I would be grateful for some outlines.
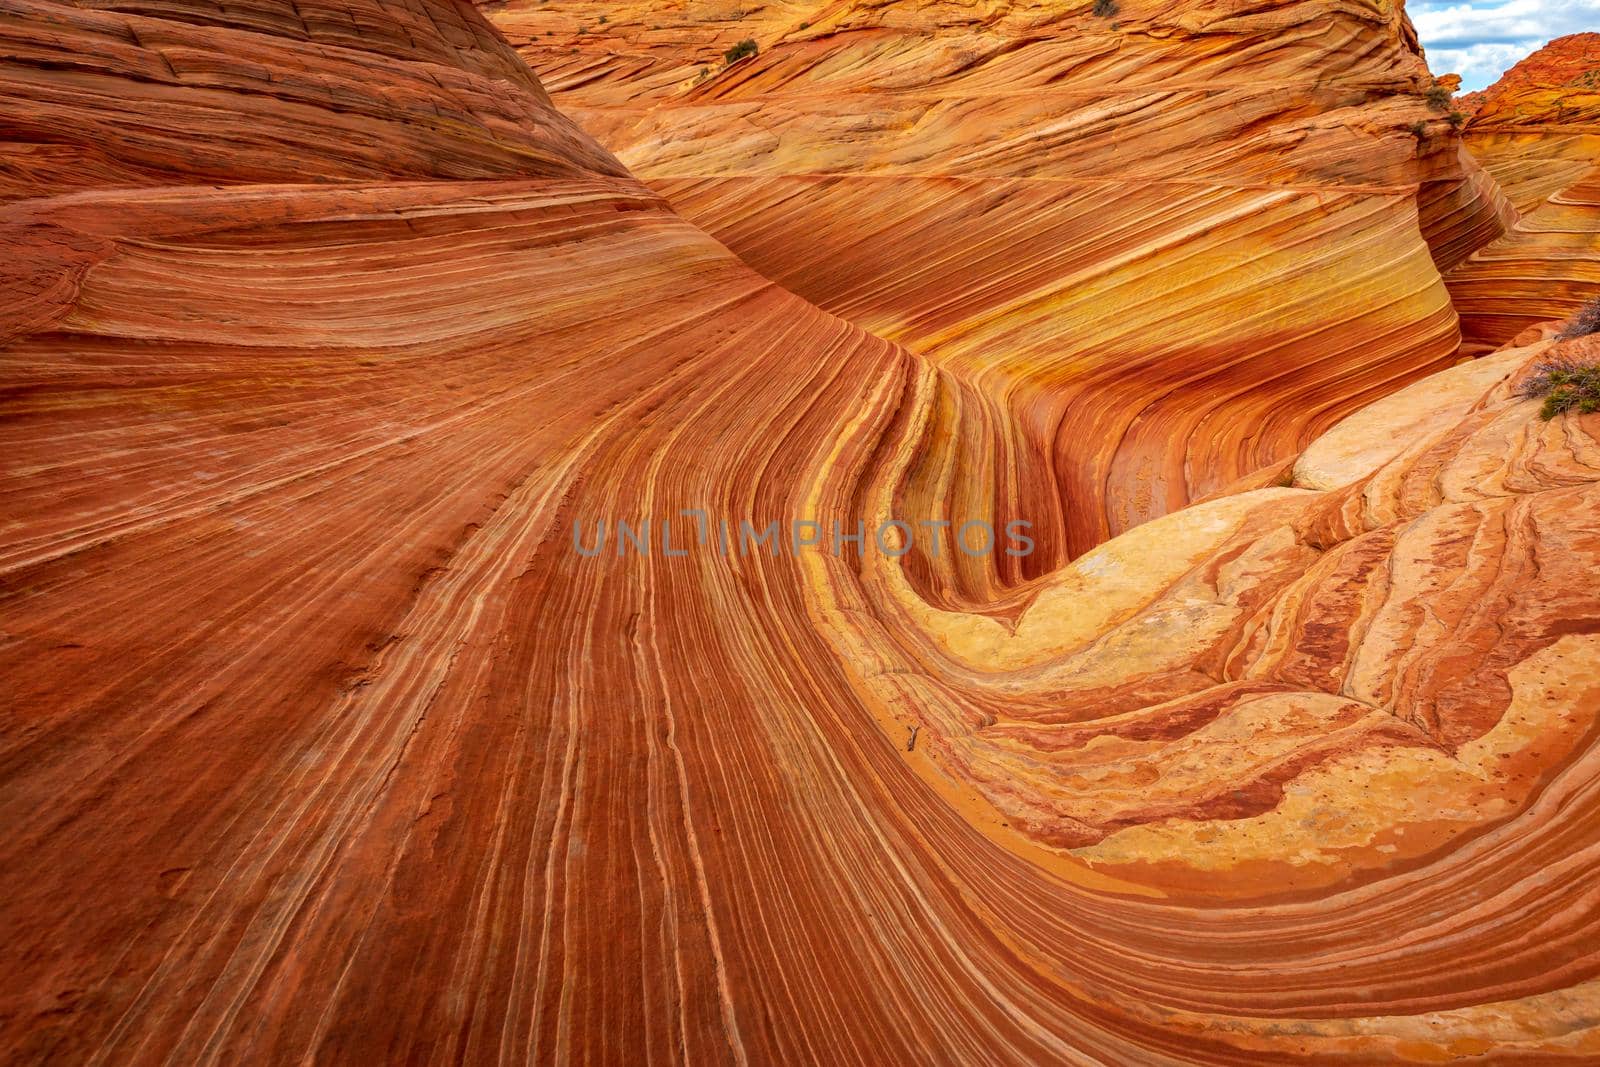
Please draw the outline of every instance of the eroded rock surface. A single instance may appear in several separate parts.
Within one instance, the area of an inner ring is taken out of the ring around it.
[[[1471,351],[1502,344],[1537,322],[1566,317],[1600,295],[1600,33],[1584,33],[1558,38],[1518,63],[1476,100],[1476,110],[1465,130],[1468,147],[1523,215],[1513,229],[1446,276],[1449,289],[1461,316],[1463,335]]]
[[[1520,212],[1530,213],[1585,173],[1600,160],[1600,32],[1575,34],[1555,39],[1514,65],[1490,89],[1461,98],[1473,115],[1467,127],[1466,142]]]
[[[774,285],[684,221],[549,106],[469,7],[430,0],[305,7],[172,1],[99,10],[39,1],[6,9],[0,114],[19,137],[0,232],[0,446],[0,823],[0,1058],[9,1063],[1136,1063],[1437,1062],[1468,1055],[1584,1064],[1600,1054],[1600,757],[1594,720],[1600,712],[1600,413],[1544,420],[1515,387],[1541,358],[1600,359],[1595,338],[1556,343],[1544,331],[1337,423],[1291,464],[1024,579],[951,551],[719,553],[681,512],[748,524],[939,519],[930,499],[1008,500],[1010,469],[960,459],[1026,449],[1052,397],[996,408],[957,364],[876,337]],[[574,551],[572,526],[666,518],[685,555]],[[1371,210],[1380,248],[1404,197],[1315,189],[1330,212]],[[1280,395],[1248,358],[1229,379],[1266,434]],[[1393,358],[1384,335],[1358,316],[1323,334],[1330,351]],[[1329,413],[1397,372],[1328,373]],[[1172,276],[1173,299],[1202,304],[1199,272]]]
[[[1049,532],[1050,566],[1290,453],[1359,404],[1449,363],[1460,337],[1439,273],[1500,234],[1515,215],[1459,148],[1403,13],[1388,5],[1276,2],[1251,8],[1197,2],[1045,5],[928,2],[750,5],[517,1],[488,9],[566,109],[641,176],[765,275],[869,330],[904,344],[950,371],[949,441],[970,442],[939,462],[965,470],[1005,472],[996,497],[929,498],[956,518],[1022,512]],[[748,38],[760,52],[724,68],[723,51]],[[1023,438],[1004,448],[1000,422],[1024,427]]]

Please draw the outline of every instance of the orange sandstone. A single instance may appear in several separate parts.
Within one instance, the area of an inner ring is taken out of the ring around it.
[[[1541,421],[1516,384],[1543,357],[1600,359],[1600,341],[1528,338],[1353,411],[1259,485],[1168,514],[1019,582],[947,553],[576,554],[572,525],[705,511],[738,523],[937,518],[940,499],[1010,520],[1049,496],[1036,443],[1058,403],[1042,370],[955,347],[919,355],[783,290],[678,216],[556,111],[470,7],[437,0],[123,4],[112,10],[21,0],[1,15],[9,185],[0,213],[0,501],[0,821],[0,1058],[9,1063],[993,1063],[1592,1062],[1600,1052],[1600,589],[1600,414]],[[1034,192],[1123,218],[1102,237],[1148,268],[1088,286],[1108,302],[1067,322],[1143,321],[1135,276],[1236,340],[1245,275],[1284,285],[1297,252],[1207,237],[1257,222],[1304,234],[1310,267],[1391,251],[1370,287],[1413,271],[1417,287],[1255,360],[1223,343],[1193,355],[1196,377],[1239,398],[1183,426],[1236,457],[1247,414],[1281,444],[1426,364],[1454,329],[1414,227],[1412,160],[1391,146],[1382,96],[1278,144],[1285,166],[1333,165],[1339,145],[1379,149],[1398,180],[1389,193],[1330,177],[1307,188],[1151,179]],[[1169,220],[1165,271],[1109,191],[1189,211],[1189,265]],[[940,177],[893,185],[908,198],[1006,206],[1034,185],[1014,174],[993,188]],[[1272,368],[1321,382],[1324,413],[1294,427]],[[1256,16],[1310,48],[1339,27]],[[1132,371],[1147,392],[1171,383],[1172,353]],[[1064,254],[1103,279],[1105,252],[1086,237]],[[972,302],[966,246],[954,250],[951,300]],[[1062,528],[1041,524],[1050,557],[1068,554]],[[1385,37],[1342,37],[1357,58]]]
[[[569,112],[643,178],[762,273],[829,310],[929,357],[945,373],[940,452],[919,490],[921,505],[964,518],[1020,512],[1051,533],[1047,567],[1289,454],[1357,405],[1450,362],[1460,339],[1440,272],[1500,234],[1514,215],[1423,96],[1432,81],[1405,16],[1395,7],[1279,1],[1248,10],[1208,3],[1122,3],[1116,15],[1095,16],[1090,3],[968,5],[948,2],[740,5],[515,1],[486,8]],[[748,37],[760,53],[724,68],[723,51]],[[996,576],[965,574],[963,588],[992,586]]]
[[[1480,347],[1499,345],[1535,323],[1568,316],[1589,300],[1600,298],[1600,33],[1583,33],[1556,39],[1520,62],[1482,94],[1466,130],[1466,144],[1521,212],[1522,218],[1511,231],[1446,276],[1468,343]]]
[[[1536,211],[1548,197],[1564,189],[1600,160],[1600,33],[1581,33],[1557,38],[1513,66],[1490,89],[1471,95],[1473,116],[1467,127],[1467,144],[1522,213]]]

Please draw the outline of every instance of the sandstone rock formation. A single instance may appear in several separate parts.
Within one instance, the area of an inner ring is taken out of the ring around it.
[[[1480,96],[1465,133],[1468,146],[1524,216],[1514,229],[1447,276],[1450,293],[1460,314],[1465,341],[1480,348],[1499,345],[1536,322],[1569,316],[1584,303],[1600,296],[1600,33],[1583,33],[1557,39],[1520,62]]]
[[[1011,469],[956,460],[1023,449],[1048,395],[996,408],[983,378],[868,333],[774,285],[682,219],[557,113],[469,6],[438,0],[334,0],[329,5],[12,1],[2,15],[6,195],[0,207],[0,676],[6,683],[0,747],[0,1060],[9,1063],[1136,1063],[1439,1062],[1469,1056],[1583,1064],[1600,1054],[1600,588],[1600,413],[1541,420],[1515,386],[1540,358],[1600,359],[1596,338],[1554,343],[1544,329],[1353,413],[1289,462],[1021,582],[970,568],[962,553],[803,550],[726,555],[686,538],[681,555],[574,551],[572,527],[703,512],[737,524],[939,519],[929,499],[1006,500]],[[1305,193],[1373,226],[1344,236],[1387,249],[1409,193],[1340,190]],[[1391,337],[1360,316],[1329,325],[1323,343],[1347,362],[1393,360]],[[1284,395],[1244,357],[1229,382],[1266,431]],[[1295,191],[1272,189],[1260,224],[1311,218]],[[1203,307],[1199,266],[1170,275],[1173,300]],[[1360,395],[1397,371],[1327,379]],[[1065,556],[1060,530],[1041,527],[1042,558]],[[1313,226],[1306,254],[1338,242]]]
[[[1203,2],[1129,3],[1102,17],[1088,0],[1064,6],[933,2],[751,5],[647,0],[629,5],[516,1],[488,9],[568,110],[639,175],[764,274],[831,311],[925,355],[950,372],[948,450],[937,466],[1004,473],[996,497],[937,500],[954,517],[1020,513],[1061,534],[1048,566],[1290,453],[1355,406],[1449,362],[1459,344],[1455,316],[1437,274],[1501,233],[1513,213],[1460,153],[1445,113],[1425,100],[1432,81],[1404,14],[1390,5],[1279,1],[1247,9]],[[748,37],[761,52],[724,69],[722,51]],[[1002,449],[1006,423],[1025,427],[1022,439]]]
[[[1474,115],[1467,127],[1466,143],[1521,212],[1531,212],[1593,167],[1600,158],[1600,33],[1581,33],[1557,38],[1513,66],[1490,89],[1461,98],[1464,106],[1470,107]]]
[[[1445,277],[1459,314],[1468,352],[1494,346],[1541,321],[1569,315],[1600,296],[1600,165],[1589,170],[1521,220],[1505,236],[1483,248]]]

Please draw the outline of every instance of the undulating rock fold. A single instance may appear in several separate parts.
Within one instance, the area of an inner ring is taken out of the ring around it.
[[[1503,343],[1534,324],[1554,318],[1566,318],[1600,297],[1600,166],[1596,166],[1549,198],[1533,212],[1523,217],[1512,231],[1476,253],[1446,276],[1451,294],[1460,315],[1464,338],[1482,348]]]
[[[1600,72],[1600,33],[1582,33],[1559,38],[1515,65],[1500,81],[1468,101],[1474,112],[1466,127],[1466,144],[1520,211],[1522,219],[1500,239],[1484,246],[1480,254],[1447,274],[1447,283],[1461,318],[1464,341],[1478,351],[1502,344],[1536,323],[1569,316],[1600,296]]]
[[[963,465],[1017,471],[998,498],[945,501],[953,519],[1023,513],[1049,534],[1049,566],[1289,455],[1358,404],[1449,364],[1461,339],[1439,274],[1502,234],[1516,213],[1460,147],[1446,114],[1427,101],[1433,83],[1403,12],[1386,6],[1281,3],[1244,11],[1203,4],[1041,7],[1007,3],[978,11],[956,3],[790,6],[730,11],[711,3],[560,6],[516,0],[486,7],[568,110],[654,188],[767,276],[826,308],[937,363],[1000,420],[1024,427],[1024,447],[998,452],[985,442]],[[747,38],[760,52],[726,66],[722,52]]]
[[[579,107],[620,160],[563,115],[479,11],[450,0],[12,2],[0,12],[0,190],[0,920],[0,1060],[9,1063],[1145,1063],[1593,1062],[1600,1053],[1600,589],[1600,412],[1542,413],[1527,384],[1551,366],[1600,362],[1600,335],[1560,340],[1547,322],[1466,363],[1439,269],[1513,216],[1441,127],[1432,157],[1405,133],[1424,72],[1404,18],[1386,8],[1177,6],[1074,39],[1052,10],[975,11],[887,7],[843,7],[657,112],[675,58],[572,58],[648,103],[610,128]],[[794,113],[882,127],[878,151],[985,165],[851,174],[763,172],[728,124],[740,98],[752,140],[770,119],[737,85],[802,88],[807,78],[985,85],[1003,104],[795,101]],[[636,146],[613,135],[659,120],[659,141],[752,170],[629,176]],[[972,516],[1033,523],[1033,553],[966,552],[950,540]],[[965,107],[1019,132],[959,137]],[[995,25],[1038,45],[979,47]]]
[[[1586,172],[1600,154],[1600,44],[1600,31],[1559,37],[1516,64],[1488,90],[1463,96],[1460,104],[1472,112],[1465,131],[1465,142],[1520,212],[1530,213]]]

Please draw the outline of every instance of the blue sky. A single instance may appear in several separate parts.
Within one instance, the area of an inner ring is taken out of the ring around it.
[[[1463,77],[1463,92],[1484,88],[1514,63],[1553,38],[1581,31],[1600,31],[1600,0],[1501,0],[1487,3],[1476,0],[1413,0],[1405,5],[1426,51],[1430,67],[1435,74],[1458,73]]]

